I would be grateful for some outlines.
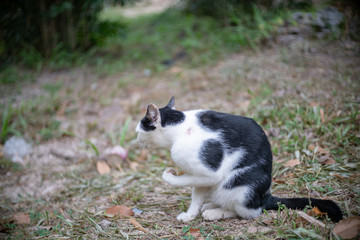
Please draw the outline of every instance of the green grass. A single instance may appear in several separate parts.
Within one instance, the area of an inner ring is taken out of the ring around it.
[[[61,136],[59,129],[61,122],[55,119],[55,115],[60,106],[61,102],[60,98],[53,96],[46,96],[46,95],[22,102],[13,106],[11,105],[4,106],[3,110],[0,114],[1,118],[0,124],[1,128],[0,137],[0,143],[4,143],[9,138],[13,135],[21,136],[25,135],[29,136],[34,140],[41,141],[45,141],[55,137]]]
[[[227,25],[226,21],[218,20],[208,17],[204,17],[187,14],[175,9],[168,10],[163,13],[131,19],[127,20],[127,31],[124,38],[110,40],[108,45],[121,46],[121,55],[126,57],[126,61],[122,58],[109,64],[106,69],[101,69],[105,72],[119,71],[129,65],[136,66],[139,65],[157,71],[165,70],[165,66],[161,63],[167,60],[173,59],[175,55],[181,52],[186,54],[185,61],[187,65],[196,67],[207,64],[213,64],[215,60],[223,57],[227,54],[245,48],[250,47],[256,50],[259,43],[264,40],[270,37],[270,33],[274,32],[276,27],[282,24],[284,19],[288,13],[284,11],[277,11],[262,13],[256,5],[253,5],[252,12],[233,12],[229,15],[229,19],[235,23],[235,26]],[[102,19],[124,21],[119,15],[117,9],[106,9],[102,15]],[[104,60],[97,59],[101,64]]]

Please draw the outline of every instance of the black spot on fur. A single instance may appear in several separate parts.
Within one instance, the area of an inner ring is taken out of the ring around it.
[[[200,112],[198,116],[201,124],[204,128],[221,133],[222,139],[230,152],[241,149],[245,150],[245,155],[239,158],[232,171],[234,175],[222,186],[227,189],[231,189],[242,186],[249,186],[251,189],[246,206],[250,208],[257,208],[263,206],[265,199],[265,195],[269,189],[271,184],[272,156],[271,147],[265,134],[261,127],[252,119],[245,117],[211,111],[203,111],[205,112]],[[246,167],[251,167],[251,170],[245,171],[242,170]]]
[[[174,110],[167,106],[166,107],[159,109],[160,114],[161,118],[161,127],[165,127],[169,125],[174,125],[182,123],[184,121],[185,117],[184,113]],[[156,128],[152,122],[145,116],[141,121],[141,128],[145,131],[152,131],[156,129]]]
[[[223,148],[222,144],[218,141],[214,139],[210,139],[203,143],[203,144],[200,151],[200,158],[204,164],[212,170],[215,171],[220,167],[223,157]]]
[[[176,125],[181,123],[185,120],[185,116],[183,112],[171,109],[170,107],[166,106],[166,107],[159,109],[161,117],[161,126],[164,127],[168,126],[169,125]]]
[[[141,125],[140,125],[143,130],[146,131],[152,131],[156,129],[156,128],[150,120],[145,116],[141,121]]]

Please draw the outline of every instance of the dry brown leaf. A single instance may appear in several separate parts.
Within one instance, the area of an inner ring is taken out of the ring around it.
[[[201,236],[200,229],[196,228],[195,228],[190,227],[189,231],[190,235],[194,236],[196,238]]]
[[[344,177],[337,173],[332,173],[331,171],[330,175],[334,176],[341,179],[344,179]]]
[[[131,161],[129,161],[129,166],[131,170],[136,171],[138,169],[139,163]]]
[[[320,112],[321,122],[324,123],[325,122],[325,118],[324,109],[322,108],[320,108]]]
[[[316,148],[316,145],[312,144],[311,143],[308,147],[309,150],[313,152]]]
[[[309,150],[313,152],[316,150],[316,153],[324,155],[329,154],[330,154],[330,152],[319,146],[312,144],[311,143],[308,147]]]
[[[349,217],[351,218],[341,220],[341,221],[336,224],[333,230],[334,233],[339,236],[343,239],[351,239],[356,237],[357,236],[358,236],[360,228],[360,217]]]
[[[318,207],[313,207],[315,208],[311,209],[311,212],[315,214],[315,216],[320,216],[327,215],[327,213],[321,212]]]
[[[272,181],[276,183],[283,184],[287,181],[281,180],[280,180],[273,178]]]
[[[110,172],[110,168],[108,164],[104,161],[100,160],[102,161],[97,161],[97,164],[96,165],[98,173],[102,175],[102,174],[106,174]]]
[[[333,158],[329,158],[323,162],[325,163],[323,164],[330,165],[337,163],[336,162]]]
[[[149,152],[147,149],[142,149],[140,154],[138,158],[136,159],[139,161],[143,161],[147,160]]]
[[[114,217],[114,216],[119,214],[124,216],[128,216],[129,217],[134,215],[134,212],[129,207],[122,205],[119,205],[108,208],[105,212],[105,215],[109,217]]]
[[[325,228],[325,224],[317,220],[313,217],[312,217],[309,215],[301,211],[297,211],[297,213],[300,219],[297,220],[301,220],[303,219],[312,224],[317,225],[321,227]]]
[[[131,218],[129,219],[130,223],[131,223],[138,229],[141,231],[146,232],[144,233],[149,233],[149,231],[143,228],[141,224],[135,219],[133,218]]]
[[[292,159],[290,160],[284,164],[284,167],[294,167],[302,163],[300,161],[299,159]]]
[[[13,215],[13,220],[14,218],[15,223],[20,224],[30,224],[30,218],[28,213],[23,213],[19,212],[21,213],[17,213]]]
[[[318,147],[317,152],[320,154],[324,154],[322,155],[329,154],[331,153],[329,151],[322,148],[323,147]]]

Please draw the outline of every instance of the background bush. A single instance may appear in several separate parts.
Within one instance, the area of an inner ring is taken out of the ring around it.
[[[0,62],[5,63],[24,51],[37,52],[43,57],[49,57],[53,51],[57,51],[59,47],[71,51],[77,49],[82,50],[86,50],[95,44],[102,41],[99,35],[104,36],[107,34],[115,34],[123,27],[117,23],[103,23],[99,22],[98,15],[103,8],[105,4],[113,4],[117,3],[124,4],[125,0],[21,0],[17,1],[3,0],[0,3]]]

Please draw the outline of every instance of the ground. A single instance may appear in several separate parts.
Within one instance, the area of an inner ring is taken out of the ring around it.
[[[190,223],[177,222],[176,216],[186,209],[190,202],[190,188],[173,188],[162,181],[161,174],[168,167],[174,166],[167,150],[141,150],[136,143],[135,127],[144,114],[147,104],[154,103],[160,107],[166,105],[171,96],[175,96],[177,110],[209,109],[252,117],[261,125],[269,137],[274,157],[272,195],[292,197],[303,196],[331,199],[338,203],[346,216],[359,216],[359,155],[360,56],[342,41],[323,42],[319,41],[301,40],[286,46],[263,46],[258,51],[246,50],[236,52],[211,64],[192,68],[187,66],[181,61],[159,72],[150,72],[146,69],[128,69],[122,72],[103,76],[96,74],[91,67],[80,67],[57,71],[43,71],[37,74],[34,82],[23,84],[21,91],[9,92],[1,101],[13,100],[15,105],[41,96],[51,99],[58,106],[50,117],[60,124],[61,134],[43,141],[44,134],[35,134],[39,139],[33,141],[33,152],[24,159],[23,166],[18,169],[2,169],[0,185],[1,238],[25,239],[111,239],[271,239],[304,238],[318,239],[335,237],[331,231],[335,224],[323,217],[318,219],[324,225],[302,219],[296,211],[286,209],[282,212],[270,211],[255,219],[247,220],[236,218],[207,222],[200,216]],[[106,149],[119,143],[124,127],[127,133],[122,145],[130,152],[127,160],[102,156]],[[143,212],[132,217],[124,216],[107,217],[104,212],[115,204],[139,209]],[[99,174],[96,165],[104,157],[111,169],[109,173]],[[23,224],[12,217],[19,213],[23,213],[30,217],[30,222]],[[130,123],[125,127],[128,118]]]

